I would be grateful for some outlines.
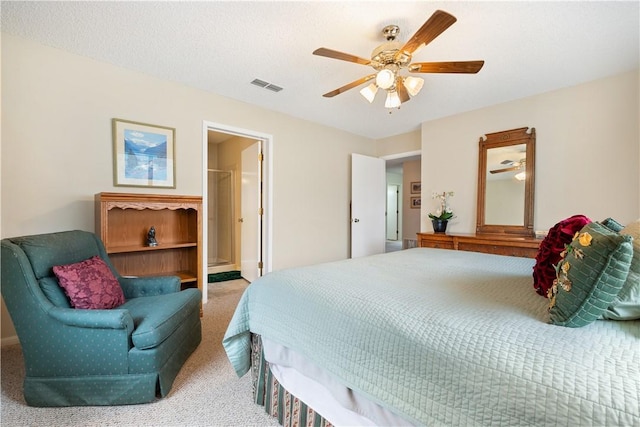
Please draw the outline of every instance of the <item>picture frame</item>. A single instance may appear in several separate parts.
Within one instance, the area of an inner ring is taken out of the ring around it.
[[[417,196],[415,197],[411,197],[410,200],[410,208],[415,209],[420,209],[421,207],[421,197]]]
[[[114,186],[169,188],[176,188],[175,169],[175,128],[114,118],[112,122],[114,174]]]
[[[417,182],[411,182],[410,185],[410,193],[413,194],[420,194],[421,192],[421,182],[419,181]]]

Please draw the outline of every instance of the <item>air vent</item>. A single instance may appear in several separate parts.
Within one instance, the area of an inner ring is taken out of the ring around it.
[[[270,90],[274,92],[278,92],[282,90],[284,88],[271,84],[269,84],[264,88]]]
[[[255,79],[250,83],[252,84],[266,89],[274,92],[278,92],[282,90],[283,90],[283,88],[265,81],[259,79]]]
[[[250,83],[263,88],[270,84],[269,83],[258,79],[255,79]]]

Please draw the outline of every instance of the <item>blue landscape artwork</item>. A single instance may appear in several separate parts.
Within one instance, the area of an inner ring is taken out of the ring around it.
[[[125,129],[124,132],[124,149],[125,165],[124,174],[125,178],[156,180],[167,180],[167,136],[162,134]]]

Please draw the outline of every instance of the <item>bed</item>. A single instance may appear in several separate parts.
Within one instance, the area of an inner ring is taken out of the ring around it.
[[[261,404],[284,425],[494,425],[613,425],[640,426],[640,321],[599,320],[578,329],[549,324],[548,300],[535,293],[532,284],[533,259],[440,249],[416,248],[397,252],[272,272],[253,282],[244,292],[222,342],[238,377],[253,371],[255,401]]]

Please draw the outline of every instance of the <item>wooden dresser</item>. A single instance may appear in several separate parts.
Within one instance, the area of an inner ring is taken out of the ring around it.
[[[522,257],[535,258],[542,239],[538,239],[531,237],[526,237],[483,234],[479,235],[473,234],[455,234],[433,233],[417,233],[418,246],[423,247],[460,250]]]

